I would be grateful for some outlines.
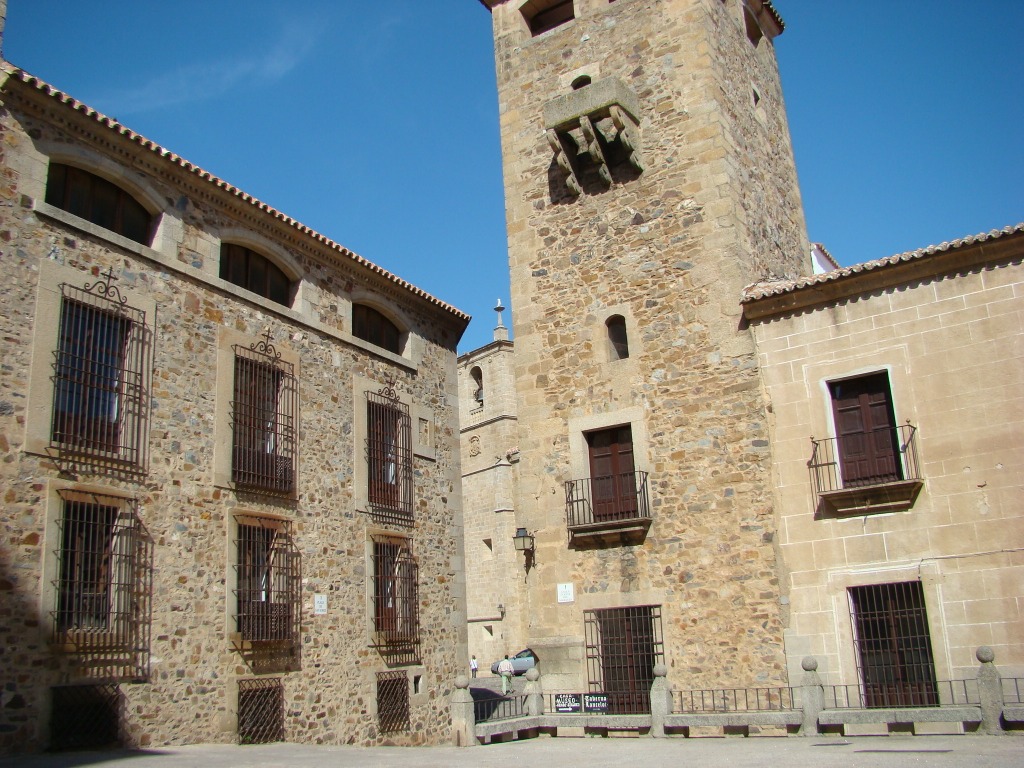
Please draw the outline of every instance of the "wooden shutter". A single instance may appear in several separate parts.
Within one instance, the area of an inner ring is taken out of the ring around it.
[[[829,384],[836,427],[837,443],[844,487],[877,484],[902,479],[895,420],[887,375],[882,373]]]
[[[630,518],[636,516],[637,506],[631,427],[627,425],[587,434],[595,522]]]

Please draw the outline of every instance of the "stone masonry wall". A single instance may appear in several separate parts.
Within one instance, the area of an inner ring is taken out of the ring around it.
[[[88,669],[48,645],[52,604],[44,602],[43,565],[60,544],[46,518],[47,491],[59,480],[134,496],[154,549],[150,672],[144,680],[122,684],[124,741],[135,747],[236,740],[236,683],[255,674],[229,642],[233,621],[231,517],[241,511],[289,519],[301,558],[302,622],[298,654],[271,670],[284,681],[286,740],[341,744],[438,744],[449,740],[447,695],[465,649],[455,345],[462,329],[457,318],[274,215],[217,186],[29,84],[8,81],[4,91],[0,246],[6,277],[2,290],[3,365],[0,369],[0,480],[3,496],[0,547],[0,632],[6,651],[0,659],[0,750],[42,749],[48,742],[49,687],[89,680]],[[42,262],[60,265],[88,280],[109,268],[124,291],[155,301],[155,348],[148,435],[149,472],[140,478],[116,478],[86,470],[68,476],[50,458],[25,451],[27,403],[32,355],[53,353],[36,345],[36,303]],[[397,667],[410,673],[411,730],[381,735],[376,719],[376,673],[390,667],[369,642],[367,532],[378,527],[355,508],[354,465],[365,460],[362,437],[354,431],[354,412],[366,405],[352,385],[358,375],[384,386],[391,378],[417,412],[432,418],[431,457],[415,456],[415,523],[410,533],[419,565],[421,648],[419,663]],[[297,495],[292,499],[259,498],[214,483],[219,336],[229,330],[256,341],[268,327],[274,345],[298,358],[300,430]],[[163,250],[129,248],[35,211],[42,201],[49,153],[92,160],[105,174],[162,202]],[[273,245],[300,267],[303,282],[294,309],[284,309],[216,279],[216,233],[244,230]],[[349,335],[349,308],[354,295],[388,309],[410,329],[407,359],[381,352]],[[327,595],[327,615],[313,615],[313,594]]]
[[[586,683],[582,653],[583,610],[628,605],[662,605],[666,655],[675,683],[687,687],[785,681],[767,426],[752,339],[740,326],[740,289],[767,273],[808,273],[806,240],[772,47],[767,38],[755,50],[743,32],[737,3],[714,0],[620,0],[614,4],[579,2],[574,20],[533,39],[525,30],[514,2],[493,8],[512,282],[522,479],[517,512],[521,523],[538,532],[537,567],[522,598],[530,619],[530,645],[556,659],[565,685]],[[616,76],[638,95],[645,171],[636,178],[573,197],[563,191],[544,132],[541,108],[582,74],[598,79]],[[643,544],[583,550],[566,549],[564,482],[590,475],[579,432],[626,423],[632,426],[637,468],[649,471],[653,524]],[[629,360],[609,361],[604,321],[613,313],[624,315],[630,338]],[[555,586],[567,582],[576,586],[574,603],[555,603]],[[761,97],[756,108],[751,93],[755,83]]]

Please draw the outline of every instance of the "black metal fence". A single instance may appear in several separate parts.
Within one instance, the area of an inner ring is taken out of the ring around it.
[[[793,687],[767,687],[765,688],[745,688],[701,689],[672,692],[673,713],[695,713],[793,710],[799,708]]]
[[[957,705],[975,705],[980,703],[980,697],[977,681],[972,679],[928,682],[927,688],[914,691],[905,687],[898,689],[875,685],[853,684],[824,686],[824,704],[826,708],[837,709],[908,708],[935,707]]]
[[[496,694],[492,696],[486,695],[473,701],[475,722],[499,721],[521,717],[526,714],[526,695],[500,696]]]

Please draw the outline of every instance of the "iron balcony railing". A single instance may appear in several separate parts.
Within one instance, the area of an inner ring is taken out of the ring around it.
[[[917,428],[909,423],[895,427],[890,427],[854,436],[823,439],[812,439],[812,454],[808,466],[816,495],[835,491],[883,485],[887,483],[921,479],[916,442]],[[853,449],[853,439],[862,442],[871,441],[892,445],[892,461],[888,465],[885,461],[877,462],[876,468],[865,470],[860,464],[850,460]]]
[[[636,471],[630,473],[566,481],[565,487],[568,528],[594,525],[623,523],[630,521],[651,519],[648,496],[648,472]]]

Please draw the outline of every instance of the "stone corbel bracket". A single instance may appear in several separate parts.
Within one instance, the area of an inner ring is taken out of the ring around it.
[[[612,177],[608,162],[598,137],[598,132],[608,145],[619,141],[630,163],[639,172],[643,172],[643,165],[639,113],[639,100],[635,92],[618,78],[609,76],[547,102],[543,108],[543,118],[548,142],[555,154],[556,162],[566,175],[566,186],[574,196],[582,192],[575,162],[582,148],[597,166],[599,175],[605,185],[611,187]],[[583,142],[577,142],[572,133],[578,130]],[[606,121],[605,126],[597,126],[602,121]]]

